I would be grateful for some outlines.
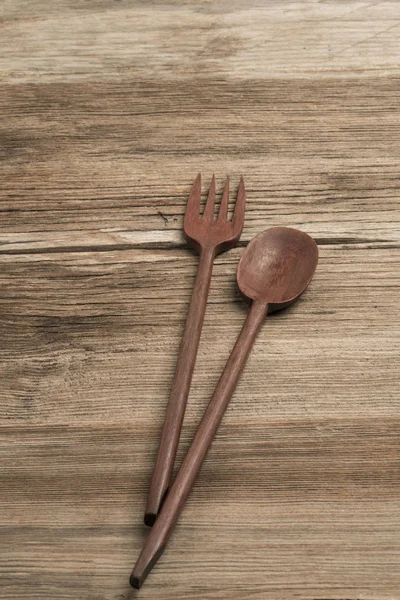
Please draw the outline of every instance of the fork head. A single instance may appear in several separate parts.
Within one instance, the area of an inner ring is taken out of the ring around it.
[[[201,174],[199,173],[193,184],[187,205],[184,220],[184,232],[185,238],[189,245],[199,252],[205,248],[213,248],[216,254],[229,249],[235,245],[239,239],[243,230],[246,196],[243,177],[241,175],[237,194],[237,198],[232,220],[228,220],[227,214],[229,199],[229,177],[227,177],[219,210],[218,217],[214,220],[215,192],[215,176],[212,177],[207,202],[203,214],[200,216],[201,192]]]

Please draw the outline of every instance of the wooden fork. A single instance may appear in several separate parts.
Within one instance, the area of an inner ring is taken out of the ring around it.
[[[184,233],[187,243],[197,251],[200,255],[197,273],[180,348],[159,446],[146,507],[144,521],[148,525],[153,525],[168,491],[190,387],[203,323],[215,255],[234,246],[239,239],[243,228],[246,197],[243,176],[240,180],[233,217],[231,221],[227,219],[229,196],[229,178],[227,178],[219,210],[218,218],[214,220],[215,192],[215,176],[212,177],[207,202],[202,217],[200,213],[201,191],[201,177],[200,172],[193,183],[184,218]]]

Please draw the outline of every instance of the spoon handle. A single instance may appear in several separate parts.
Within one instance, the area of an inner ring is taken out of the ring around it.
[[[268,306],[264,301],[253,301],[249,313],[207,408],[180,469],[163,505],[158,517],[147,539],[130,577],[130,582],[133,587],[140,588],[144,580],[162,553],[194,482],[232,396],[258,332],[267,314]]]
[[[146,506],[144,520],[145,524],[152,526],[168,491],[177,450],[191,382],[204,318],[212,273],[215,250],[212,246],[201,250],[196,279],[194,284],[191,302],[188,310],[185,327],[180,347],[173,381],[163,427],[157,456]]]

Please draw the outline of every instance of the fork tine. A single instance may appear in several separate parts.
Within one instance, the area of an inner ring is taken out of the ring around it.
[[[236,235],[240,235],[243,228],[244,220],[245,209],[246,199],[246,194],[244,181],[243,176],[241,176],[239,184],[236,203],[232,220],[234,229]]]
[[[201,200],[201,173],[199,172],[192,186],[189,198],[187,203],[185,215],[185,220],[192,220],[199,217],[200,206]]]
[[[215,175],[213,174],[210,185],[209,192],[205,208],[203,215],[203,218],[206,220],[212,221],[214,217],[215,194]]]
[[[226,180],[223,194],[220,206],[218,218],[218,221],[225,221],[227,220],[227,216],[229,199],[229,176],[227,176]]]

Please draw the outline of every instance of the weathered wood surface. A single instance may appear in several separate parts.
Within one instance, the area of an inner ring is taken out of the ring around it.
[[[398,600],[400,596],[400,442],[399,353],[400,217],[398,188],[400,167],[400,4],[396,2],[137,2],[102,0],[8,2],[0,6],[0,146],[1,190],[0,205],[1,385],[0,578],[4,600],[119,600],[137,597],[128,587],[128,575],[144,538],[143,510],[197,260],[185,247],[181,235],[182,217],[191,183],[200,169],[206,185],[214,170],[221,186],[226,173],[246,176],[248,203],[242,246],[258,232],[272,225],[293,225],[313,235],[320,245],[320,264],[310,289],[298,304],[268,320],[258,340],[219,433],[168,548],[138,596],[152,600],[254,598],[266,600]],[[179,458],[183,455],[243,321],[246,309],[235,287],[235,269],[242,247],[217,258]]]

